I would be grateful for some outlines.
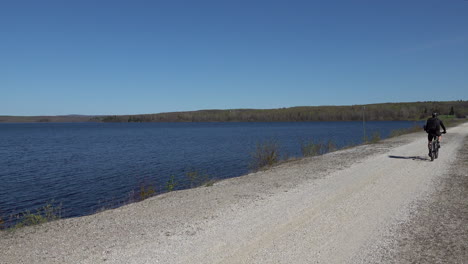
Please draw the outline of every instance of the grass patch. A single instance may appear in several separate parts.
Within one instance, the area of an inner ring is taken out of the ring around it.
[[[156,190],[155,186],[151,185],[141,185],[140,187],[139,196],[139,200],[141,201],[153,196],[156,195]]]
[[[327,143],[327,152],[332,152],[338,150],[338,148],[336,144],[332,140],[328,140]]]
[[[301,144],[301,152],[304,157],[316,156],[325,154],[331,152],[335,151],[338,149],[336,145],[332,140],[328,140],[326,143],[318,142],[317,142],[313,140],[308,140],[310,141],[301,141],[300,146]]]
[[[379,142],[381,140],[381,136],[380,132],[376,131],[374,132],[373,132],[372,136],[369,142],[374,144],[375,143]]]
[[[255,150],[251,154],[252,161],[249,167],[255,171],[257,171],[264,168],[269,167],[275,164],[279,161],[280,157],[279,150],[279,145],[277,140],[270,139],[272,140],[262,141],[264,142],[257,142]]]
[[[190,184],[191,189],[192,188],[196,186],[196,182],[200,181],[199,180],[200,174],[197,170],[192,169],[185,173],[185,175],[187,178]]]
[[[187,181],[182,181],[184,184],[180,184],[176,175],[171,175],[165,184],[165,186],[159,192],[157,189],[157,185],[154,181],[147,179],[142,180],[132,191],[130,191],[127,197],[122,199],[113,198],[101,201],[99,203],[95,208],[92,213],[97,213],[116,208],[133,203],[139,202],[158,195],[176,190],[177,187],[182,186],[182,189],[199,187],[200,186],[211,186],[218,181],[206,173],[203,173],[198,170],[193,169],[189,169],[185,174]]]
[[[211,179],[207,181],[204,183],[205,188],[206,187],[210,187],[214,185],[214,183],[218,182],[219,181],[215,179]]]
[[[204,185],[212,179],[212,177],[208,174],[192,168],[185,173],[186,178],[187,178],[191,188],[202,186]]]
[[[157,191],[156,184],[148,180],[144,180],[139,183],[139,184],[137,188],[130,192],[128,200],[124,202],[117,202],[111,203],[107,206],[105,206],[100,209],[101,211],[109,209],[118,207],[118,204],[127,204],[135,202],[142,201],[151,197],[157,195]]]
[[[308,141],[302,141],[301,144],[301,151],[303,156],[305,157],[316,156],[322,154],[324,151],[325,146],[321,143],[313,141],[315,140],[310,140]]]
[[[11,214],[8,222],[2,217],[0,217],[0,229],[6,229],[13,230],[24,227],[37,225],[61,219],[62,215],[62,205],[58,204],[53,201],[50,201],[43,206],[33,211],[29,210],[12,215]]]
[[[175,175],[171,175],[169,179],[166,184],[166,190],[169,192],[173,191],[177,185],[177,182],[175,180]]]

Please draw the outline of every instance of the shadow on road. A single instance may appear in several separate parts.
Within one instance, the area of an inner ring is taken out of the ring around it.
[[[397,159],[410,159],[420,161],[428,161],[429,159],[424,157],[418,156],[398,156],[390,155],[387,157]]]

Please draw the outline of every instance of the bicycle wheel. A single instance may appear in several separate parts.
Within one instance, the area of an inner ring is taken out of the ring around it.
[[[437,159],[438,157],[439,148],[438,147],[438,142],[437,142],[434,144],[435,146],[434,158]]]
[[[431,157],[431,161],[434,161],[434,144],[430,144],[429,147],[429,157]]]
[[[430,155],[431,161],[434,161],[435,157],[436,146],[435,141],[432,141],[431,146],[430,144],[431,148]]]

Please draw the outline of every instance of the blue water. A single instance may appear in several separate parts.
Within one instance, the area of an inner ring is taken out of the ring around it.
[[[0,214],[7,215],[36,208],[52,200],[62,203],[64,217],[71,217],[92,213],[106,203],[128,200],[129,194],[142,183],[153,183],[159,192],[165,191],[167,182],[172,174],[177,183],[176,190],[191,186],[185,173],[195,170],[212,178],[220,179],[242,175],[248,173],[251,160],[250,154],[254,151],[256,143],[273,138],[280,144],[282,153],[291,156],[300,156],[300,141],[312,139],[322,141],[333,140],[340,147],[347,145],[361,143],[363,135],[363,124],[358,122],[285,122],[283,123],[42,123],[20,124],[0,124]],[[379,131],[382,138],[388,137],[390,130],[411,127],[414,122],[366,122],[367,135],[371,135],[375,131]]]

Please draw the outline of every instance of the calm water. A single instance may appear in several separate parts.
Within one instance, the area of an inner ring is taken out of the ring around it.
[[[110,201],[128,200],[129,194],[143,182],[155,183],[160,193],[172,174],[177,182],[176,189],[186,188],[191,184],[187,181],[186,172],[195,170],[219,179],[243,175],[249,171],[250,154],[254,149],[257,142],[267,139],[275,139],[281,144],[282,152],[292,156],[300,156],[300,141],[312,139],[324,141],[331,139],[339,146],[360,143],[363,136],[363,127],[361,122],[296,122],[292,123],[65,123],[0,124],[0,214],[8,215],[17,212],[38,207],[53,199],[62,203],[64,216],[77,216],[91,213]],[[382,139],[388,136],[392,129],[411,127],[414,122],[366,122],[367,134],[371,135],[374,131],[380,131]]]

